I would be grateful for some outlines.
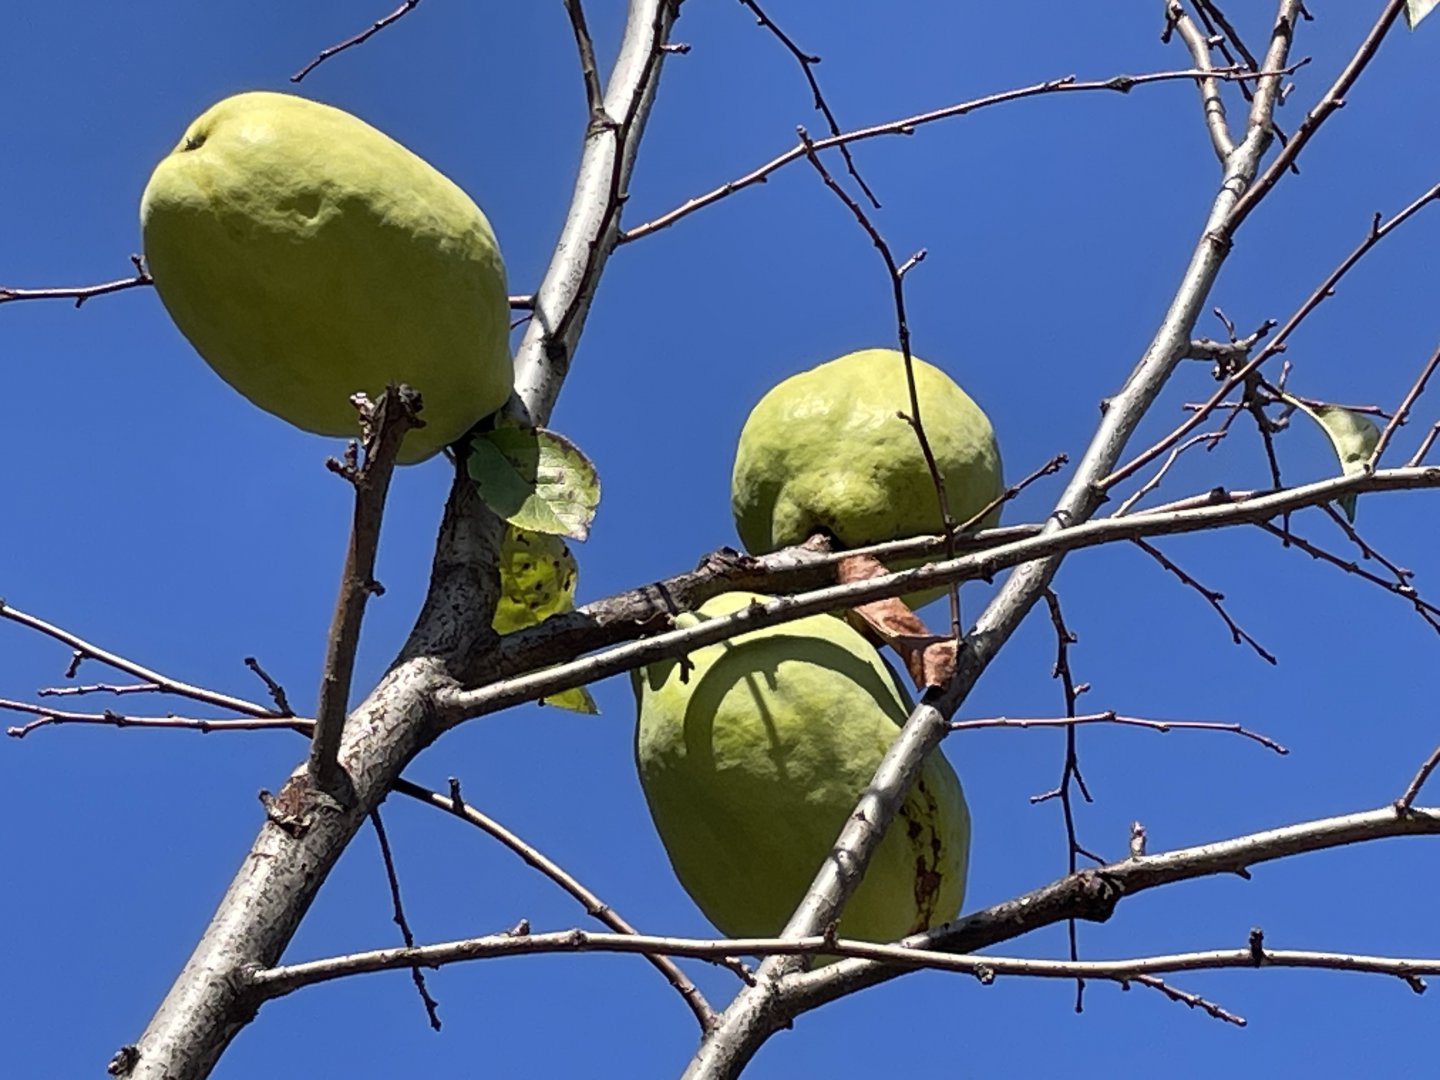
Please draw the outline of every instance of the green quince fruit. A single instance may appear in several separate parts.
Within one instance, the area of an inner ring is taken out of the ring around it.
[[[911,708],[905,689],[876,650],[841,619],[825,613],[745,634],[691,652],[686,672],[678,660],[660,661],[632,674],[638,705],[636,752],[640,781],[656,826],[679,881],[711,922],[729,937],[775,936],[798,905]],[[971,823],[959,779],[938,750],[928,760],[838,921],[840,936],[877,941],[892,940],[954,918],[963,900]],[[766,598],[738,592],[719,595],[676,620],[681,627],[729,613]]]
[[[508,349],[508,306],[504,266],[486,216],[457,185],[399,143],[347,112],[280,92],[248,92],[226,98],[199,116],[153,172],[140,204],[143,250],[158,293],[177,327],[218,374],[253,403],[307,431],[341,437],[359,432],[350,396],[359,390],[376,398],[389,382],[405,382],[422,394],[424,427],[408,432],[398,457],[402,463],[420,461],[458,439],[477,421],[502,407],[514,381]]]
[[[941,531],[942,523],[935,486],[913,427],[898,414],[912,412],[902,354],[889,348],[857,351],[788,378],[770,390],[752,410],[740,435],[732,477],[732,510],[742,543],[756,555],[802,542],[818,531],[827,531],[848,548]],[[952,519],[961,524],[980,511],[1004,491],[999,450],[989,420],[973,400],[940,369],[913,357],[914,374],[922,422],[941,474]],[[989,526],[998,522],[998,509],[979,524]]]

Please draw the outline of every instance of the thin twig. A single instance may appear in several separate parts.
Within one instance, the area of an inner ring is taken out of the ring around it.
[[[1376,467],[1395,432],[1405,423],[1415,403],[1424,391],[1429,380],[1440,361],[1440,346],[1437,346],[1381,433],[1370,455],[1368,463],[1370,468]]]
[[[1369,32],[1335,80],[1306,115],[1290,139],[1244,192],[1230,211],[1227,227],[1232,233],[1265,197],[1295,161],[1299,154],[1332,114],[1343,106],[1345,97],[1377,53],[1381,43],[1405,6],[1405,0],[1389,0]],[[1290,34],[1294,28],[1277,26],[1276,33]]]
[[[131,716],[108,710],[98,713],[81,713],[51,709],[25,702],[0,699],[0,709],[24,713],[38,718],[25,724],[6,728],[6,735],[20,739],[40,728],[68,724],[165,729],[183,729],[207,733],[225,731],[249,731],[275,729],[289,729],[308,735],[312,728],[311,721],[296,717],[191,718],[175,716]]]
[[[1236,722],[1161,720],[1118,714],[1112,710],[1061,717],[992,717],[950,722],[950,731],[976,730],[1000,728],[1020,728],[1068,727],[1095,724],[1141,727],[1164,733],[1174,730],[1198,730],[1231,733],[1256,742],[1280,755],[1287,755],[1289,751],[1285,746],[1267,736],[1244,727]]]
[[[806,156],[825,184],[851,213],[869,237],[883,260],[889,279],[896,323],[897,336],[904,365],[910,412],[900,414],[913,430],[924,458],[937,501],[942,531],[947,541],[945,556],[953,559],[955,552],[953,541],[956,523],[950,511],[944,478],[925,430],[919,402],[904,295],[905,272],[926,257],[923,248],[902,265],[897,263],[887,243],[856,200],[846,193],[821,162],[805,129],[800,127],[797,134],[806,150]],[[951,635],[958,644],[962,631],[957,587],[952,583],[947,589],[950,603]]]
[[[382,29],[396,21],[418,5],[421,0],[404,0],[395,10],[374,22],[364,30],[336,44],[324,49],[299,70],[290,76],[290,82],[299,83],[318,65],[336,54],[363,43]]]
[[[72,633],[12,606],[0,599],[0,616],[59,641],[73,649],[77,659],[93,659],[148,683],[156,685],[162,692],[183,697],[224,710],[264,719],[284,719],[283,715],[256,703],[177,680],[93,644]]]
[[[470,823],[501,843],[579,902],[587,913],[620,934],[634,935],[639,932],[607,904],[564,869],[497,821],[461,800],[458,782],[451,779],[451,796],[446,796],[401,778],[394,785],[395,791],[417,800],[450,812]],[[715,1013],[703,995],[688,977],[666,956],[646,953],[646,958],[660,971],[690,1007],[704,1032],[713,1024]],[[718,958],[716,962],[728,967],[747,981],[751,976],[745,966],[729,956]]]
[[[815,935],[794,939],[775,938],[701,939],[606,933],[575,928],[547,933],[518,935],[503,933],[412,948],[382,949],[252,971],[247,980],[253,991],[269,1000],[312,985],[339,978],[423,964],[429,966],[507,956],[586,952],[652,953],[710,959],[735,951],[764,956],[813,956],[824,953],[908,970],[929,969],[972,975],[987,984],[1002,976],[1038,978],[1090,978],[1126,982],[1163,973],[1208,970],[1272,968],[1303,968],[1389,975],[1409,981],[1428,975],[1440,975],[1440,958],[1381,956],[1313,950],[1265,950],[1263,963],[1257,965],[1251,948],[1209,950],[1121,959],[1082,961],[958,954]]]
[[[131,254],[130,260],[135,269],[134,276],[93,285],[70,287],[30,288],[0,287],[0,304],[11,301],[54,299],[74,299],[76,309],[91,297],[152,285],[153,280],[145,269],[140,255]]]
[[[1277,658],[1262,646],[1236,623],[1223,606],[1224,594],[1206,587],[1181,568],[1153,545],[1142,539],[1135,539],[1134,543],[1167,570],[1173,574],[1185,585],[1200,594],[1224,622],[1235,644],[1247,644],[1260,658],[1272,665],[1278,664]]]
[[[1435,441],[1440,435],[1440,420],[1432,424],[1415,453],[1407,463],[1407,467],[1417,467],[1421,465]]]
[[[1079,843],[1075,821],[1072,793],[1072,783],[1087,803],[1093,801],[1079,766],[1076,734],[1078,726],[1071,724],[1065,727],[1065,749],[1060,783],[1052,791],[1031,798],[1032,805],[1058,796],[1061,807],[1067,842],[1067,872],[1074,875],[1078,867],[1078,857],[1083,856],[1102,866],[1105,860],[1090,852]],[[1075,718],[1078,696],[1088,689],[1088,684],[1076,685],[1069,663],[1069,648],[1079,640],[1065,623],[1057,594],[1048,587],[1042,595],[1049,612],[1056,639],[1056,652],[1051,676],[1060,680],[1064,696],[1066,718]],[[1076,919],[1067,919],[1067,946],[1071,961],[1078,961],[1078,932]],[[1077,1013],[1083,1011],[1085,983],[1083,978],[1076,977],[1074,1008]]]
[[[593,42],[589,32],[581,0],[562,0],[575,38],[585,90],[588,114],[592,125],[600,123],[603,116],[603,93],[600,83]]]
[[[878,577],[774,598],[693,627],[660,630],[669,624],[668,608],[658,600],[662,590],[651,584],[505,637],[488,671],[493,682],[463,690],[440,691],[435,702],[446,726],[618,674],[753,630],[781,624],[811,614],[832,611],[961,580],[988,580],[1011,566],[1120,540],[1179,534],[1266,521],[1279,514],[1327,502],[1347,493],[1440,487],[1440,468],[1381,469],[1371,474],[1334,477],[1278,492],[1227,492],[1219,490],[1117,519],[1103,518],[1048,532],[1020,528],[1021,538],[961,556]],[[710,577],[703,572],[689,577],[691,598],[712,595],[744,575]],[[626,642],[578,659],[555,664],[556,656],[574,656],[596,646],[597,639]],[[909,541],[870,549],[886,553],[914,550]],[[787,550],[785,562],[798,556]],[[547,662],[555,666],[534,670]]]
[[[398,876],[384,823],[379,808],[370,810],[369,819],[377,836],[392,901],[393,919],[400,931],[406,947],[412,949],[416,943],[404,912]],[[440,1031],[442,1026],[438,1014],[438,1004],[429,994],[424,975],[419,963],[411,966],[412,979],[426,1011],[431,1030]]]
[[[760,26],[769,30],[795,58],[812,92],[815,109],[822,113],[831,136],[838,136],[842,134],[838,121],[823,95],[813,70],[821,61],[821,57],[805,52],[766,14],[754,0],[740,0],[741,4],[754,14]],[[881,203],[859,173],[851,155],[848,145],[841,143],[839,149],[848,172],[874,208],[879,210]]]
[[[1219,161],[1223,164],[1235,150],[1235,143],[1227,127],[1226,114],[1219,81],[1213,78],[1197,79],[1205,121],[1213,148]],[[1210,56],[1209,41],[1177,0],[1167,0],[1167,22],[1178,30],[1197,68],[1211,71],[1214,66]]]
[[[1278,332],[1255,356],[1232,372],[1205,403],[1172,431],[1099,481],[1099,487],[1107,490],[1126,478],[1190,433],[1234,390],[1243,384],[1248,376],[1269,359],[1283,350],[1289,337],[1322,302],[1335,295],[1337,283],[1377,244],[1429,203],[1440,199],[1440,184],[1436,184],[1423,193],[1382,226],[1378,214],[1373,218],[1365,236],[1303,301]]]
[[[1070,75],[984,96],[926,112],[812,141],[816,152],[881,136],[909,135],[919,126],[1016,100],[1056,93],[1081,93],[1098,91],[1128,93],[1133,87],[1168,81],[1219,78],[1229,80],[1254,80],[1291,72],[1293,67],[1275,72],[1186,69],[1131,75],[1117,75],[1098,80],[1080,81]],[[620,234],[619,243],[628,243],[674,224],[683,218],[736,192],[765,181],[777,170],[806,156],[806,146],[799,144],[779,154],[748,172]]]
[[[1422,599],[1408,581],[1390,581],[1365,569],[1353,560],[1347,560],[1306,539],[1286,530],[1282,530],[1267,522],[1256,522],[1257,527],[1279,538],[1285,546],[1292,546],[1301,551],[1398,596],[1410,603],[1421,617],[1433,629],[1440,634],[1440,608]]]
[[[1404,792],[1395,804],[1398,811],[1407,812],[1412,808],[1415,799],[1432,773],[1440,764],[1440,746],[1436,747],[1417,771]]]
[[[1144,484],[1124,500],[1111,517],[1121,517],[1128,513],[1141,499],[1159,486],[1166,474],[1185,451],[1196,445],[1208,443],[1207,449],[1211,449],[1226,437],[1227,432],[1223,430],[1197,434],[1185,442],[1171,449],[1165,461]]]
[[[968,535],[974,537],[970,530],[989,517],[1002,506],[1018,497],[1024,490],[1042,478],[1059,472],[1069,461],[1068,454],[1060,453],[1055,455],[1021,480],[1006,487],[1003,492],[980,509],[967,520],[959,523],[950,531],[949,538],[952,543],[958,546]],[[943,550],[952,550],[949,546]]]
[[[283,686],[270,676],[266,670],[260,665],[256,657],[246,656],[242,662],[264,683],[277,709],[285,715],[294,715]]]
[[[421,396],[408,387],[391,384],[375,403],[360,401],[364,464],[330,462],[333,469],[352,483],[355,492],[353,518],[335,609],[328,634],[307,771],[312,784],[321,791],[333,793],[340,789],[342,774],[338,764],[338,753],[346,715],[363,614],[368,598],[378,591],[374,569],[386,497],[401,443],[406,433],[420,424]]]
[[[1392,574],[1396,583],[1402,586],[1410,585],[1414,577],[1414,570],[1398,565],[1363,539],[1351,523],[1332,504],[1328,503],[1319,508],[1345,535],[1350,542],[1355,545],[1363,559],[1376,561]]]

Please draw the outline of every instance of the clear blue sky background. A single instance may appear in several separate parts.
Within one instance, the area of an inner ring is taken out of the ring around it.
[[[243,402],[196,358],[147,290],[87,302],[19,303],[0,309],[6,409],[0,432],[0,596],[113,649],[194,682],[259,696],[241,658],[255,654],[308,711],[347,527],[349,491],[320,464],[339,444],[296,432]],[[1393,800],[1434,742],[1436,635],[1397,600],[1249,530],[1163,542],[1281,662],[1273,669],[1230,639],[1202,599],[1126,546],[1074,555],[1058,579],[1089,708],[1252,725],[1293,748],[1286,758],[1229,735],[1085,729],[1081,759],[1097,802],[1080,810],[1081,839],[1108,858],[1124,855],[1129,822],[1143,820],[1155,851]],[[1218,181],[1192,86],[1031,100],[856,147],[858,163],[886,206],[875,218],[899,254],[930,250],[908,281],[916,352],[947,368],[990,411],[1015,477],[1063,450],[1074,458],[1162,314]],[[734,537],[727,504],[732,447],[748,408],[779,377],[851,349],[894,341],[888,286],[873,248],[803,164],[615,255],[554,419],[599,465],[606,492],[591,540],[579,549],[582,601],[679,571]],[[91,1076],[146,1024],[262,821],[256,790],[278,787],[304,748],[291,733],[214,736],[62,727],[0,745],[0,938],[5,1074],[27,1078]],[[391,5],[165,0],[141,4],[11,4],[0,41],[0,284],[77,284],[126,275],[137,241],[136,206],[150,169],[197,112],[235,90],[286,87],[287,74]],[[804,1016],[755,1059],[753,1077],[1070,1075],[1418,1075],[1433,1067],[1436,1000],[1381,977],[1246,970],[1174,978],[1251,1021],[1235,1029],[1144,990],[1093,984],[1077,1017],[1069,984],[917,975]],[[432,1035],[405,973],[311,988],[263,1008],[214,1075],[670,1076],[680,1071],[697,1038],[688,1010],[644,962],[628,957],[569,956],[459,965],[430,976],[446,1028]],[[584,122],[582,89],[561,4],[432,3],[312,74],[304,92],[360,114],[425,156],[477,197],[497,227],[517,293],[534,287],[561,223]],[[1189,66],[1181,47],[1159,43],[1160,4],[775,3],[771,14],[823,62],[818,72],[843,125],[857,126],[1068,73],[1094,77]],[[407,775],[439,788],[458,775],[468,798],[550,853],[647,932],[711,933],[672,877],[632,774],[630,690],[620,678],[597,687],[598,719],[530,707],[472,722],[422,755]],[[1440,176],[1435,80],[1440,25],[1397,31],[1348,102],[1241,235],[1214,298],[1243,329],[1289,313],[1382,211],[1397,210]],[[1090,959],[1242,944],[1257,924],[1273,946],[1435,956],[1435,842],[1410,840],[1342,850],[1146,894],[1079,936]],[[632,224],[740,173],[791,144],[796,123],[820,129],[798,68],[735,2],[690,2],[675,33],[694,50],[669,60],[626,212]],[[1436,341],[1434,271],[1440,212],[1433,209],[1383,244],[1291,343],[1292,389],[1325,399],[1395,405]],[[496,931],[526,917],[540,930],[588,923],[558,890],[474,830],[397,797],[386,808],[413,928],[422,942]],[[1057,804],[1029,805],[1062,766],[1057,731],[967,733],[948,742],[977,819],[968,908],[1002,900],[1062,873],[1065,845]],[[356,684],[368,688],[403,638],[421,598],[448,470],[438,459],[396,478]],[[398,942],[373,835],[361,833],[328,882],[287,955],[301,960]],[[1056,714],[1049,622],[1030,618],[964,708],[964,716]],[[1362,498],[1359,525],[1437,600],[1434,495]],[[1380,3],[1319,0],[1295,50],[1313,58],[1280,118],[1290,130],[1362,36]],[[1223,447],[1174,471],[1161,495],[1267,483],[1259,442],[1243,422]],[[8,624],[0,627],[0,694],[17,698],[62,680],[66,650]],[[1212,388],[1206,364],[1182,366],[1142,434],[1159,435]],[[1299,425],[1280,440],[1287,480],[1316,479],[1335,467],[1321,438]],[[621,3],[588,4],[604,67],[618,39]],[[1004,946],[1010,954],[1062,955],[1059,929]],[[1044,516],[1055,481],[1008,510],[1012,522]],[[1271,5],[1244,3],[1232,12],[1258,43]],[[728,974],[688,964],[717,1003],[735,988]],[[1437,412],[1429,400],[1398,442],[1401,461]],[[1341,549],[1343,538],[1313,512],[1296,529]]]

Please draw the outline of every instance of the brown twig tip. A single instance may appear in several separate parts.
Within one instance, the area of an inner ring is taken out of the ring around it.
[[[1132,542],[1163,567],[1175,576],[1182,584],[1198,593],[1212,608],[1225,624],[1230,633],[1233,644],[1246,644],[1263,660],[1272,665],[1278,665],[1278,659],[1261,645],[1232,618],[1224,606],[1224,593],[1206,587],[1180,567],[1156,547],[1142,539],[1135,538]]]
[[[277,709],[286,716],[294,715],[283,686],[271,677],[259,663],[256,657],[248,656],[243,659],[245,666],[255,674],[265,685]]]
[[[298,83],[320,64],[334,55],[363,43],[388,25],[396,21],[418,5],[421,0],[404,0],[395,10],[374,22],[364,30],[332,46],[325,48],[300,69],[289,77],[291,82]]]
[[[1251,929],[1248,935],[1247,944],[1254,966],[1262,966],[1266,961],[1264,946],[1264,930],[1258,926]]]

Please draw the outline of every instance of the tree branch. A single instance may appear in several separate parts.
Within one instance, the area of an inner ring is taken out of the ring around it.
[[[941,693],[924,696],[894,741],[784,932],[786,937],[808,936],[834,921],[931,751],[947,731],[949,717],[978,680],[990,661],[1046,590],[1061,561],[1052,557],[1024,564],[1013,571],[965,639],[952,685]],[[1223,179],[1183,278],[1155,335],[1119,393],[1110,402],[1093,439],[1047,523],[1047,535],[1088,520],[1104,498],[1095,483],[1113,468],[1125,445],[1188,348],[1195,322],[1231,246],[1234,227],[1232,211],[1239,194],[1249,186],[1271,137],[1270,119],[1278,97],[1279,77],[1269,73],[1259,79],[1245,137],[1225,164]],[[735,1077],[754,1053],[791,1013],[782,984],[798,964],[780,957],[762,962],[755,987],[743,989],[701,1046],[685,1075],[692,1080]],[[1300,0],[1280,0],[1276,25],[1265,57],[1264,70],[1272,73],[1284,68]]]
[[[495,570],[504,525],[480,504],[461,462],[442,519],[427,596],[411,634],[390,669],[346,723],[338,760],[355,785],[350,804],[304,798],[303,766],[271,801],[267,819],[191,956],[139,1040],[122,1054],[126,1075],[145,1080],[196,1080],[207,1075],[229,1042],[253,1016],[256,1000],[239,973],[275,963],[341,852],[411,759],[440,733],[432,701],[441,687],[454,686],[457,675],[483,669],[497,638],[490,626],[498,589]],[[569,350],[580,333],[583,310],[595,289],[609,243],[587,247],[587,239],[600,240],[592,178],[601,171],[623,186],[638,146],[645,109],[654,94],[661,48],[674,16],[673,0],[631,0],[625,35],[608,84],[607,108],[633,119],[619,140],[588,136],[566,229],[536,294],[536,316],[516,358],[520,406],[538,420],[547,416],[563,375],[544,355],[549,343]],[[555,314],[568,312],[564,336],[552,344],[547,331]]]

